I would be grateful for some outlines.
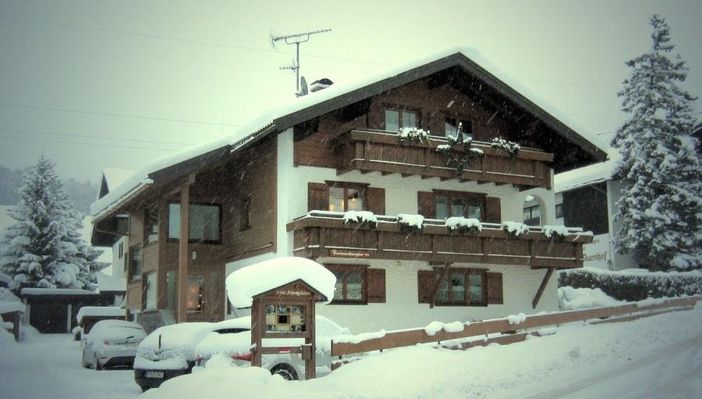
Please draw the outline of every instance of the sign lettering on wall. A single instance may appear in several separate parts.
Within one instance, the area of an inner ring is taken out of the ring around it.
[[[357,251],[341,250],[333,249],[329,251],[330,256],[337,257],[363,258],[367,258],[371,257],[369,252],[361,251]]]
[[[595,235],[592,243],[583,245],[584,266],[589,267],[594,267],[608,270],[610,266],[608,262],[611,262],[610,243],[610,234]]]

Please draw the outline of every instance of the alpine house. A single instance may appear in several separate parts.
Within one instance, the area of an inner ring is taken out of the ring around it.
[[[129,259],[127,307],[139,322],[156,325],[173,318],[178,321],[219,320],[242,311],[228,307],[224,290],[225,276],[242,267],[270,258],[293,256],[311,258],[324,265],[338,277],[333,302],[316,310],[355,331],[421,326],[431,321],[476,320],[520,312],[556,309],[554,270],[583,267],[582,245],[592,241],[592,235],[577,228],[555,227],[553,174],[605,160],[607,154],[576,132],[554,109],[496,73],[496,68],[472,50],[454,49],[432,55],[352,85],[337,84],[294,100],[255,119],[228,137],[209,142],[149,165],[93,204],[94,242],[108,245],[127,234]],[[541,226],[522,225],[524,199],[536,199],[542,207]]]

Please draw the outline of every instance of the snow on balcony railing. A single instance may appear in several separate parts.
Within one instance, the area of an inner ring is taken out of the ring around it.
[[[526,233],[539,233],[545,235],[546,237],[575,235],[580,236],[591,236],[594,234],[590,231],[584,232],[582,228],[550,225],[534,226],[528,226],[518,222],[507,221],[500,223],[475,222],[474,219],[465,219],[467,225],[479,227],[478,231],[487,230],[500,230],[510,232],[520,232],[514,236]],[[457,218],[439,219],[425,218],[420,215],[399,214],[394,216],[390,215],[376,215],[367,211],[363,211],[364,219],[373,219],[372,222],[378,224],[385,223],[389,224],[402,223],[410,225],[416,225],[420,217],[422,221],[421,227],[432,226],[449,228],[453,229],[456,225],[461,223]],[[314,210],[292,220],[294,222],[312,218],[321,219],[338,220],[346,222],[354,220],[359,211],[340,212],[332,211]]]

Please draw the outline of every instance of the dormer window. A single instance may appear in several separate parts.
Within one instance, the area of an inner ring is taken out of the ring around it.
[[[418,114],[416,111],[405,109],[385,109],[385,130],[394,132],[399,130],[401,128],[407,128],[418,127]]]

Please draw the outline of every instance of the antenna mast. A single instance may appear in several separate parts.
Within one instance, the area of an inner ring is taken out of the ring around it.
[[[279,67],[282,70],[294,70],[296,73],[296,89],[298,93],[300,90],[300,44],[308,41],[311,35],[329,32],[332,30],[328,28],[319,30],[288,35],[276,36],[271,35],[271,42],[274,48],[278,41],[284,40],[287,45],[296,44],[296,61],[291,65]]]

